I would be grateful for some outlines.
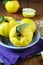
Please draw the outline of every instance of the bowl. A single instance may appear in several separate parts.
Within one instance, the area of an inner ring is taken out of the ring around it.
[[[40,34],[39,30],[35,30],[37,31],[35,32],[33,38],[31,42],[28,46],[22,47],[13,46],[11,42],[10,43],[9,39],[5,38],[7,37],[0,36],[0,45],[1,45],[9,49],[20,50],[26,49],[34,45],[38,42],[40,38]]]

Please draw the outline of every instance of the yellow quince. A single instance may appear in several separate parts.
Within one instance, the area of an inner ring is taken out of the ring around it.
[[[19,2],[16,0],[12,1],[7,1],[5,5],[6,10],[10,13],[14,13],[17,12],[20,6]]]
[[[25,18],[21,20],[20,23],[20,24],[27,23],[29,24],[29,27],[27,28],[30,28],[34,34],[35,30],[36,32],[36,25],[34,21],[31,19]]]
[[[9,31],[10,31],[12,27],[18,24],[14,18],[9,16],[6,16],[4,17],[7,22],[8,20],[9,26]]]
[[[17,25],[11,29],[10,33],[9,34],[9,38],[12,44],[15,46],[21,47],[29,45],[32,40],[33,36],[33,31],[32,33],[31,29],[29,29],[27,24],[20,24],[22,25]]]
[[[8,37],[9,33],[9,32],[13,26],[15,26],[17,24],[16,20],[11,17],[7,16],[0,16],[0,35],[7,37]]]
[[[6,22],[2,22],[4,23],[0,24],[0,35],[7,37],[9,32],[8,28],[9,30],[9,24]]]

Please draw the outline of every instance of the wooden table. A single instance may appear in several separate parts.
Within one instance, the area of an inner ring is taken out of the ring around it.
[[[42,21],[43,21],[43,0],[19,0],[20,4],[20,8],[18,12],[14,14],[11,14],[6,11],[4,7],[4,4],[3,6],[0,0],[0,15],[8,16],[6,15],[14,17],[16,20],[20,20],[24,18],[22,15],[21,10],[21,9],[25,7],[29,7],[33,8],[37,10],[37,15],[32,19],[35,20],[36,23]],[[23,61],[22,61],[17,65],[43,65],[43,59],[42,61],[40,54],[39,56],[35,56],[33,57],[27,58]],[[42,35],[43,37],[43,31],[40,31]]]

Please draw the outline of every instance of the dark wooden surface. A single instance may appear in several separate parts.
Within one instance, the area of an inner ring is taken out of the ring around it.
[[[17,65],[43,65],[43,59],[42,61],[41,56],[35,56],[33,57],[27,58],[23,61],[22,61]]]
[[[37,15],[32,19],[35,20],[36,23],[42,21],[43,21],[43,0],[19,0],[20,6],[20,8],[18,12],[14,14],[11,14],[6,11],[4,7],[4,4],[3,6],[1,0],[0,3],[0,15],[8,16],[6,15],[14,17],[16,20],[20,20],[24,18],[25,17],[23,17],[21,12],[22,8],[26,7],[30,7],[36,9],[37,11]],[[27,58],[23,61],[22,61],[17,65],[43,65],[43,61],[41,57],[42,56],[35,56],[33,57]],[[40,31],[42,34],[43,37],[43,31]]]

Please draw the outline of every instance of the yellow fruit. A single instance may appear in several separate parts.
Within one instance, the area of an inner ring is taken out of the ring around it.
[[[11,17],[7,16],[6,15],[2,21],[1,20],[0,27],[0,35],[7,37],[9,36],[9,33],[12,27],[16,25],[17,25],[17,23],[15,19]]]
[[[7,22],[3,22],[5,23],[0,24],[0,35],[7,37],[9,32],[8,28],[9,30],[9,24]]]
[[[6,10],[10,13],[14,13],[17,12],[20,6],[19,2],[15,0],[16,1],[8,1],[5,5]]]
[[[41,56],[43,60],[43,51],[41,51]]]
[[[15,19],[12,17],[6,16],[4,17],[7,21],[8,19],[9,27],[9,32],[13,26],[17,25],[17,23]]]
[[[29,28],[33,31],[33,34],[36,30],[36,25],[34,21],[31,19],[25,18],[21,20],[20,23],[20,24],[27,23],[29,24]]]
[[[28,17],[31,18],[35,16],[36,14],[36,10],[35,10],[31,8],[23,8],[22,10],[22,14],[24,17]]]
[[[16,27],[19,25],[16,25],[16,26],[12,28],[9,34],[9,36],[11,43],[15,46],[19,46],[20,47],[29,45],[32,40],[33,36],[33,32],[31,31],[32,30],[27,27],[21,30],[23,31],[20,31],[20,34],[22,35],[18,36],[16,29]]]

